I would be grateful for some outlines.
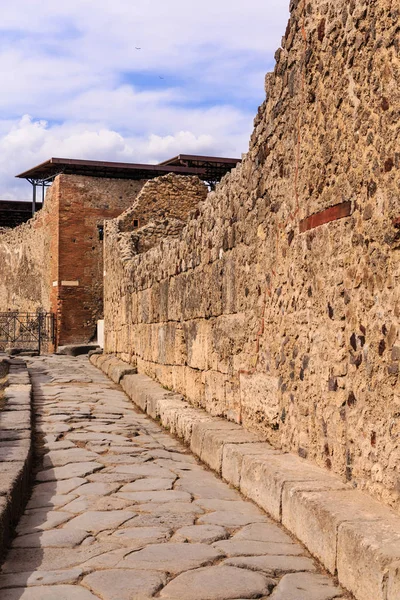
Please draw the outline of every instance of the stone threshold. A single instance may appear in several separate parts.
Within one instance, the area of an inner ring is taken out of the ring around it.
[[[1,360],[2,371],[6,370],[5,387],[0,393],[2,404],[0,408],[0,559],[4,558],[8,544],[13,534],[13,530],[24,510],[30,487],[30,479],[32,467],[33,448],[32,435],[32,388],[26,363],[19,358],[8,357]]]
[[[121,387],[137,406],[188,445],[193,453],[226,481],[262,508],[304,544],[311,554],[315,556],[331,574],[337,577],[341,586],[353,594],[357,600],[400,600],[400,517],[394,511],[342,481],[337,477],[293,454],[277,450],[254,434],[246,431],[242,426],[208,414],[205,410],[193,407],[182,395],[165,390],[161,385],[145,375],[136,374],[133,367],[112,355],[93,354],[89,360]]]

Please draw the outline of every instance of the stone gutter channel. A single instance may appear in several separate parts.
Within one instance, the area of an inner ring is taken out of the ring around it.
[[[277,450],[254,434],[234,423],[210,415],[205,411],[194,407],[179,394],[168,391],[149,377],[135,373],[133,367],[112,355],[92,354],[90,361],[121,387],[137,406],[189,446],[192,452],[227,482],[237,488],[246,497],[253,501],[289,530],[323,564],[327,571],[338,578],[340,584],[354,595],[357,600],[400,600],[400,516],[390,509],[320,468],[292,454]]]
[[[32,388],[26,363],[18,358],[7,358],[0,358],[0,558],[3,558],[9,542],[13,534],[13,530],[24,510],[26,501],[30,491],[30,478],[32,467],[33,446],[32,439]]]

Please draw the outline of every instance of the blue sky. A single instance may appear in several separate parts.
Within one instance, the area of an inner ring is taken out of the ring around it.
[[[0,198],[30,199],[30,184],[15,180],[14,175],[53,156],[135,162],[157,162],[180,153],[190,153],[238,156],[247,151],[248,141],[257,107],[264,100],[264,76],[274,65],[274,54],[280,43],[288,17],[288,0],[206,0],[196,3],[178,0],[70,0],[66,3],[43,0],[14,0],[3,5],[0,26],[0,70],[2,74],[2,92],[0,96]]]

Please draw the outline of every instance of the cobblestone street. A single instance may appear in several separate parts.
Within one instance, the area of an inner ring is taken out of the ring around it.
[[[29,368],[34,388],[36,447],[38,454],[33,491],[0,574],[0,600],[144,600],[155,597],[167,600],[218,600],[260,598],[275,600],[343,600],[347,597],[310,557],[306,550],[256,506],[210,472],[181,444],[148,417],[139,412],[120,389],[88,362],[87,357],[74,358],[52,356],[29,359]]]

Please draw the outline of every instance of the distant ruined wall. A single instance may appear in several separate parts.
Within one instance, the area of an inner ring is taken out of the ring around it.
[[[400,334],[400,156],[399,145],[400,77],[399,0],[317,0],[313,2],[291,1],[291,15],[281,49],[277,51],[275,71],[266,77],[267,98],[258,111],[247,157],[200,206],[178,238],[166,239],[148,251],[122,259],[113,223],[107,228],[105,293],[106,349],[138,365],[138,369],[188,397],[193,404],[267,434],[271,442],[323,466],[400,510]]]
[[[53,279],[57,284],[57,297],[58,345],[81,343],[86,343],[95,339],[97,320],[103,318],[103,243],[99,230],[103,225],[105,220],[115,218],[132,204],[146,181],[140,180],[130,180],[92,177],[79,175],[62,175],[57,178],[60,192],[59,207],[59,256],[58,275]]]
[[[0,312],[11,310],[27,312],[35,312],[39,309],[50,310],[50,295],[52,272],[51,260],[57,255],[57,222],[56,215],[58,204],[58,191],[57,186],[53,186],[47,191],[45,207],[41,210],[28,222],[13,229],[6,230],[0,233]]]

